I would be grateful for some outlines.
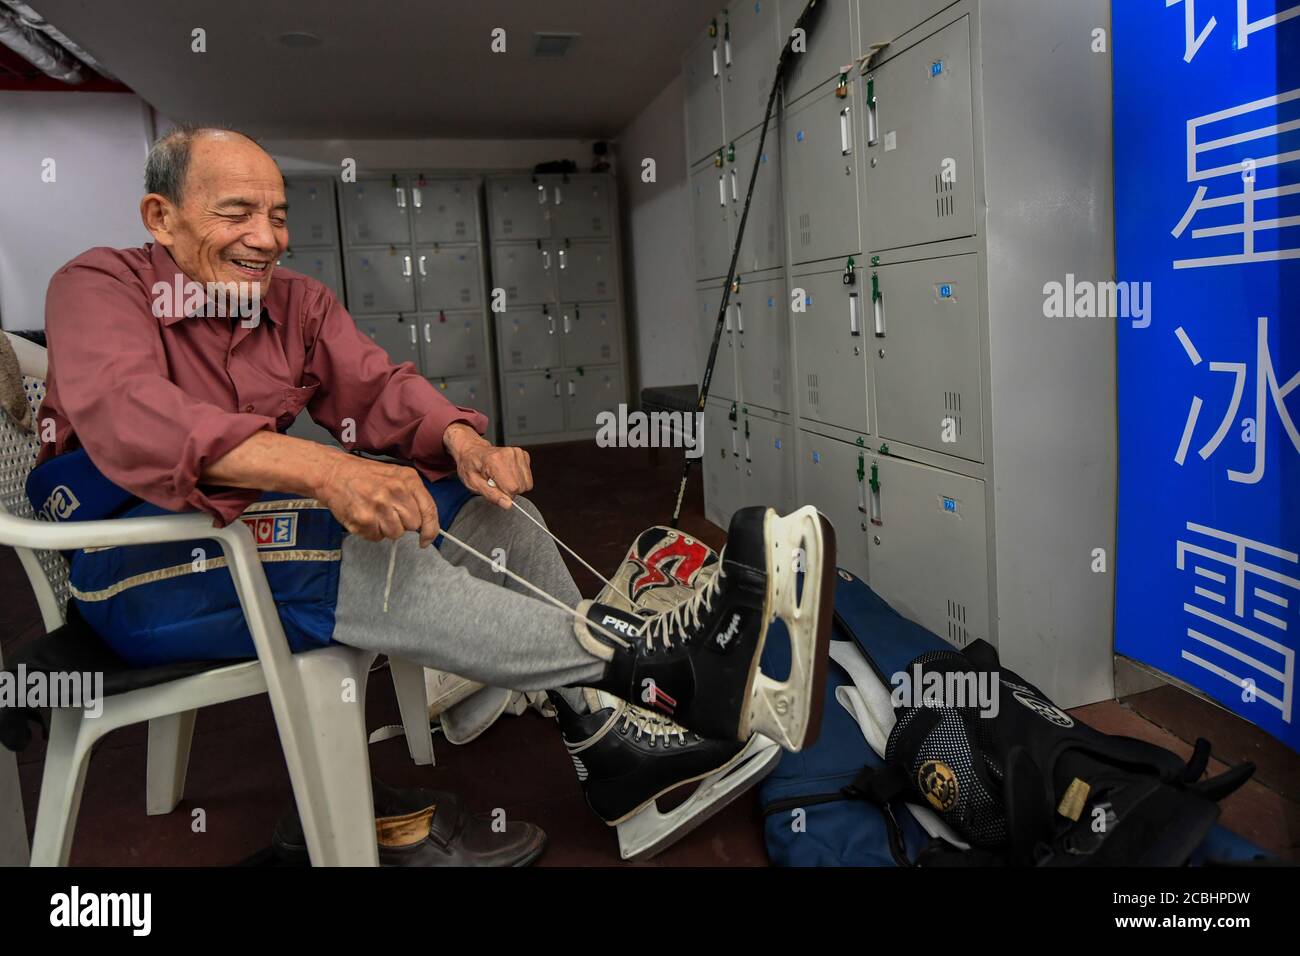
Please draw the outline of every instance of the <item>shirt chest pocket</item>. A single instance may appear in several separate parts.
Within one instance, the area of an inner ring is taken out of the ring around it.
[[[285,432],[311,401],[319,388],[319,383],[298,387],[286,387],[283,392],[283,398],[281,407],[276,416],[276,424],[278,432]]]

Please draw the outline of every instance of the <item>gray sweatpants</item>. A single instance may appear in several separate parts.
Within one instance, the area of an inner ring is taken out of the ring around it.
[[[386,614],[384,610],[384,592],[392,542],[369,542],[355,534],[344,537],[334,636],[340,643],[395,656],[491,686],[528,691],[594,683],[604,673],[604,663],[581,646],[574,632],[572,616],[540,598],[445,538],[435,547],[420,550],[416,534],[407,534],[396,543],[397,554]],[[507,511],[476,495],[464,505],[448,529],[459,539],[573,608],[581,598],[552,538],[514,509],[523,508],[540,520],[540,514],[530,501],[519,496]]]

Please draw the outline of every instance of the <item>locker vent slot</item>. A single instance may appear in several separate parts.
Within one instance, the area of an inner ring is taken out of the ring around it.
[[[527,415],[519,415],[516,419],[516,430],[522,432],[527,430]]]
[[[944,401],[945,417],[950,418],[954,421],[956,433],[959,437],[962,433],[962,396],[960,392],[946,392],[944,394]]]
[[[511,349],[510,352],[512,365],[516,367],[522,367],[524,364],[524,354],[522,349]]]
[[[508,235],[513,234],[513,222],[512,218],[503,218],[501,221],[503,234]]]
[[[936,218],[946,218],[955,214],[955,198],[954,193],[955,183],[944,181],[942,175],[936,173],[935,178],[936,206]]]
[[[812,244],[811,223],[811,213],[800,214],[799,221],[800,236],[801,248],[807,248]]]
[[[807,373],[808,400],[810,404],[816,406],[820,404],[819,381],[819,376],[814,373]]]
[[[967,610],[965,605],[948,598],[947,602],[948,612],[948,638],[950,642],[960,647],[966,646],[970,640],[970,634],[967,628]]]

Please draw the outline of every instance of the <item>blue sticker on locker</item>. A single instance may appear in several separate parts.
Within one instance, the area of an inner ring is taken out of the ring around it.
[[[804,139],[805,134],[803,130],[796,131],[796,140],[801,143]]]
[[[774,444],[776,449],[780,450],[782,446],[780,438],[776,438]]]
[[[950,298],[952,295],[952,289],[951,285],[945,284],[940,286],[939,293],[942,298]]]
[[[814,451],[812,454],[812,459],[814,463],[820,463],[821,459],[819,452]]]
[[[944,69],[944,64],[942,60],[938,60],[933,63],[931,67],[931,76],[934,77],[941,75]]]
[[[956,500],[945,496],[943,499],[943,508],[945,512],[956,512],[957,506]]]
[[[769,308],[774,307],[775,301],[775,297],[769,297],[767,303]]]

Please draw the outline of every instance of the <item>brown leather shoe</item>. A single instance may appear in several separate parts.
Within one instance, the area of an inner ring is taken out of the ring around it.
[[[520,821],[505,821],[503,830],[494,830],[492,816],[468,814],[456,793],[418,788],[405,789],[391,788],[376,779],[372,781],[376,812],[376,832],[381,866],[410,867],[476,866],[489,867],[519,867],[531,865],[542,855],[546,844],[546,834],[536,825]],[[282,863],[308,865],[309,858],[296,806],[278,821],[273,838],[273,853]]]

